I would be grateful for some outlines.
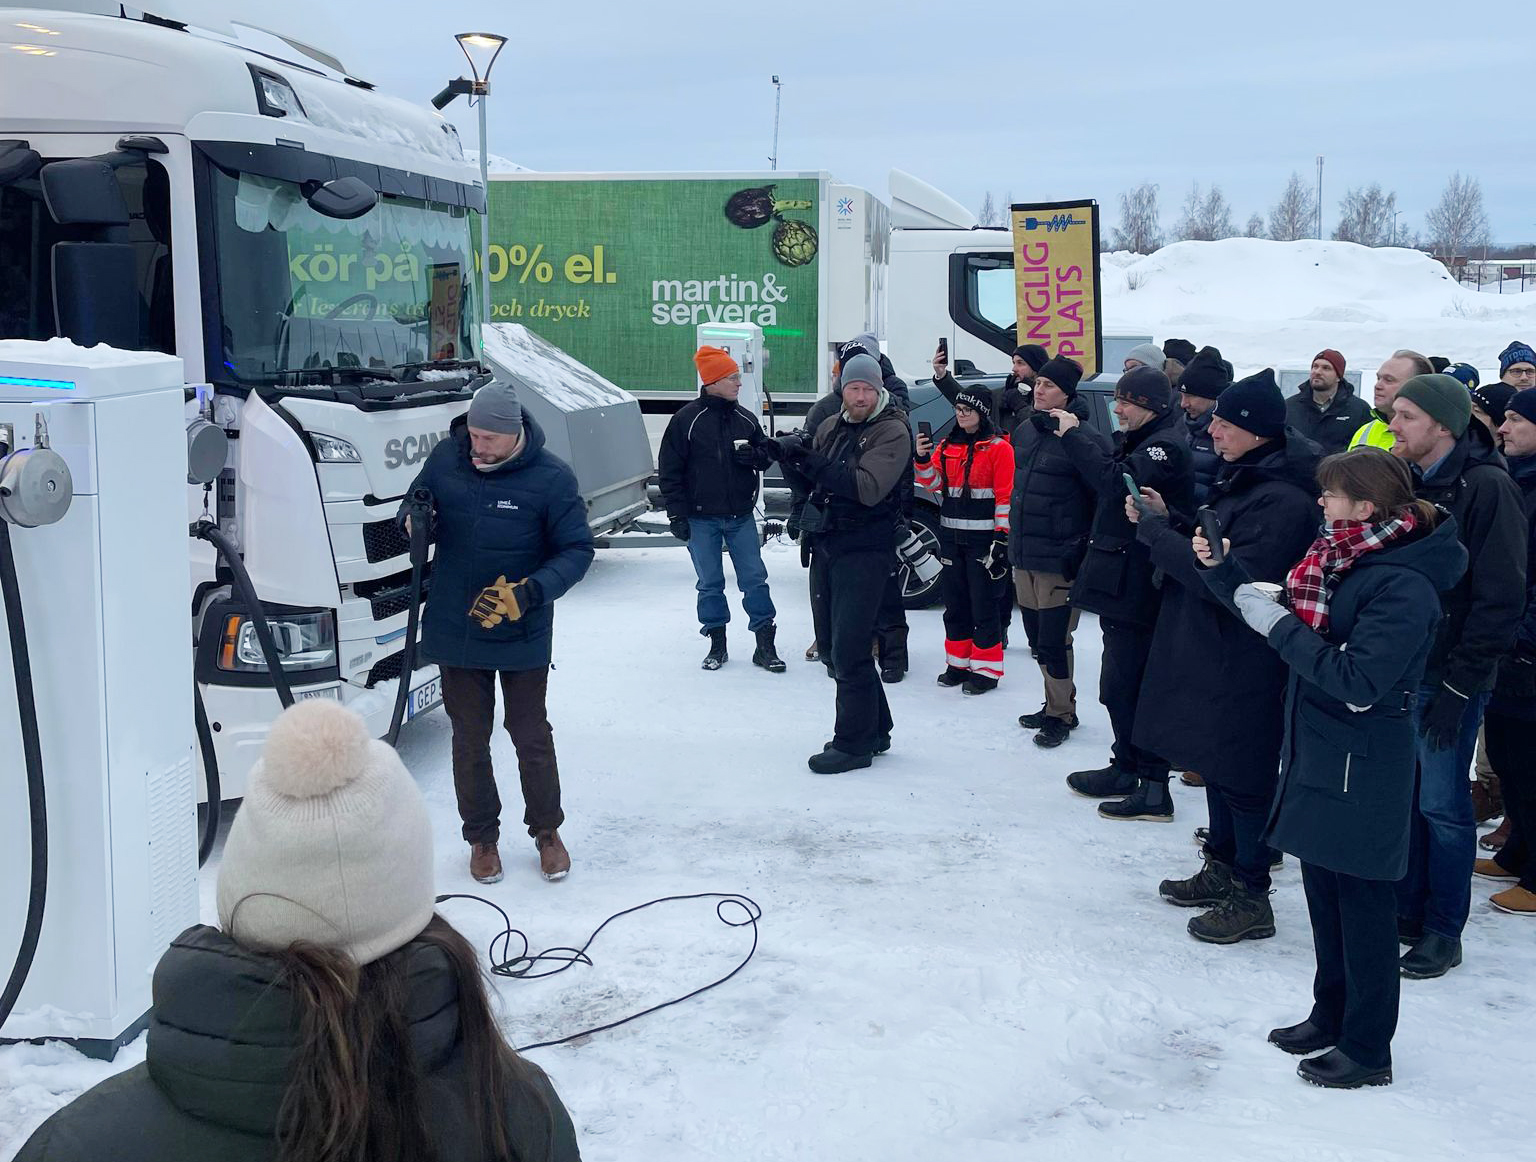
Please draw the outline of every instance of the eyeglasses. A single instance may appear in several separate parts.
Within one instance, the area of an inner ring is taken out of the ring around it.
[[[1521,367],[1515,366],[1506,370],[1505,375],[1509,377],[1536,378],[1536,367]]]

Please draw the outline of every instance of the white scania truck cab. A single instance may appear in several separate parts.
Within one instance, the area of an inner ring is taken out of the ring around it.
[[[185,361],[187,420],[220,429],[229,441],[211,484],[188,486],[188,523],[207,515],[238,549],[268,615],[295,696],[339,698],[362,714],[376,736],[386,733],[401,672],[410,578],[407,540],[393,523],[397,507],[423,461],[481,380],[471,214],[484,208],[484,193],[451,125],[428,109],[377,92],[325,53],[276,36],[183,24],[168,9],[196,16],[197,4],[162,2],[159,13],[75,2],[0,10],[0,336],[169,352]],[[225,798],[236,798],[280,705],[250,615],[209,543],[188,538],[195,673],[213,732]],[[411,675],[410,714],[437,702],[437,672],[428,666]],[[188,561],[145,560],[178,585]]]

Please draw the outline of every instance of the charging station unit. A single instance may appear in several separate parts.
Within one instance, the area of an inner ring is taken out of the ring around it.
[[[765,416],[764,403],[766,397],[764,379],[768,363],[768,354],[765,348],[762,328],[755,324],[699,324],[695,335],[699,346],[709,345],[727,350],[740,369],[742,382],[738,403],[762,422]]]
[[[198,920],[196,804],[188,571],[187,428],[182,360],[161,354],[85,349],[57,340],[0,342],[0,439],[12,450],[34,448],[41,434],[67,465],[73,497],[61,519],[34,527],[13,523],[10,530],[36,701],[48,823],[47,887],[41,934],[28,978],[0,1032],[0,1041],[64,1039],[91,1056],[109,1058],[148,1023],[153,969],[173,938]],[[9,971],[23,938],[30,876],[29,800],[8,632],[0,638],[0,975]]]

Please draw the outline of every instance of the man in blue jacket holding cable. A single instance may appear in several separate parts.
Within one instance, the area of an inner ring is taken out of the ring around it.
[[[481,883],[499,882],[503,873],[498,847],[501,805],[490,754],[498,679],[502,691],[506,726],[517,753],[528,833],[536,840],[543,877],[553,881],[567,875],[571,862],[557,830],[564,820],[553,736],[546,709],[547,680],[552,656],[553,603],[585,575],[595,552],[574,472],[546,449],[542,430],[522,409],[512,387],[494,382],[476,391],[466,415],[452,423],[449,436],[435,447],[407,496],[422,488],[432,493],[435,554],[422,625],[419,658],[440,667],[445,709],[452,726],[452,764],[464,839],[471,845],[470,873]]]

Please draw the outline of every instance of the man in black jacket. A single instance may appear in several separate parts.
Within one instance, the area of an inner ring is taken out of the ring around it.
[[[1216,450],[1210,432],[1214,408],[1223,391],[1232,383],[1232,368],[1215,347],[1204,347],[1190,360],[1176,383],[1188,433],[1193,472],[1195,504],[1204,504],[1220,470],[1222,458]]]
[[[660,489],[674,536],[687,545],[697,578],[697,614],[704,634],[712,643],[701,665],[705,670],[718,670],[727,660],[726,628],[731,614],[725,595],[722,547],[729,552],[750,630],[757,638],[752,663],[778,674],[787,668],[776,652],[775,608],[771,597],[754,513],[761,473],[772,461],[773,445],[767,441],[756,418],[737,402],[741,387],[740,369],[726,350],[705,345],[694,356],[703,385],[698,399],[673,414],[662,439],[658,457]]]
[[[1417,496],[1450,510],[1469,558],[1466,574],[1443,599],[1444,613],[1414,710],[1419,729],[1417,798],[1408,872],[1397,888],[1401,935],[1415,942],[1401,962],[1405,976],[1438,977],[1461,962],[1460,936],[1470,911],[1470,881],[1476,857],[1476,829],[1469,777],[1480,720],[1501,658],[1511,648],[1525,599],[1526,528],[1521,497],[1485,425],[1471,422],[1471,396],[1458,380],[1443,374],[1421,374],[1406,380],[1395,396],[1390,428],[1395,440],[1392,452],[1414,467]]]
[[[1120,802],[1099,804],[1100,815],[1113,819],[1172,820],[1174,810],[1168,792],[1169,762],[1135,745],[1133,737],[1137,706],[1160,598],[1148,550],[1136,540],[1135,529],[1125,515],[1126,474],[1140,487],[1155,489],[1172,510],[1193,512],[1192,471],[1182,416],[1173,407],[1172,386],[1160,369],[1138,365],[1117,381],[1115,412],[1121,426],[1110,451],[1091,438],[1071,412],[1055,410],[1064,449],[1084,483],[1095,492],[1097,499],[1087,550],[1072,587],[1071,604],[1099,615],[1103,641],[1099,697],[1110,717],[1114,737],[1112,762],[1105,768],[1071,773],[1066,781],[1075,792],[1093,798],[1127,797]]]
[[[1162,881],[1159,894],[1175,905],[1211,909],[1189,921],[1188,932],[1201,941],[1223,944],[1272,936],[1276,928],[1269,901],[1271,852],[1263,838],[1277,784],[1284,727],[1286,663],[1217,598],[1205,581],[1190,543],[1197,526],[1185,514],[1165,512],[1159,496],[1147,495],[1150,515],[1140,517],[1127,499],[1127,514],[1163,576],[1163,596],[1137,710],[1134,739],[1141,746],[1203,776],[1210,819],[1203,870],[1188,879]],[[1315,473],[1320,456],[1316,445],[1285,426],[1285,401],[1271,369],[1227,387],[1215,406],[1211,431],[1224,465],[1208,499],[1233,558],[1253,581],[1279,583],[1309,548],[1319,524]]]
[[[1527,518],[1527,597],[1513,648],[1500,661],[1496,684],[1483,721],[1489,760],[1499,780],[1510,824],[1509,839],[1492,859],[1478,859],[1474,874],[1506,885],[1488,901],[1501,912],[1524,916],[1536,915],[1536,745],[1532,745],[1536,732],[1536,388],[1525,388],[1510,398],[1500,430],[1511,476],[1522,492]]]
[[[564,819],[553,734],[546,710],[547,679],[552,660],[553,603],[586,575],[595,552],[574,472],[545,448],[542,430],[522,411],[512,387],[492,383],[475,393],[466,417],[454,421],[449,436],[434,448],[407,495],[424,488],[433,497],[432,537],[436,544],[430,588],[424,606],[419,658],[439,665],[445,709],[451,723],[454,782],[464,839],[471,845],[470,872],[477,881],[490,884],[503,878],[499,841],[501,805],[490,752],[498,678],[505,707],[505,725],[516,749],[528,831],[535,841],[545,879],[563,878],[571,861],[557,831]]]
[[[1060,745],[1078,725],[1072,639],[1079,613],[1070,603],[1071,585],[1083,556],[1097,496],[1077,472],[1055,432],[1057,421],[1051,412],[1062,408],[1078,419],[1081,432],[1107,447],[1107,442],[1088,426],[1089,406],[1077,393],[1082,368],[1071,359],[1059,358],[1044,362],[1034,381],[1034,412],[1013,431],[1015,473],[1010,506],[1008,549],[1015,591],[1043,679],[1045,702],[1038,712],[1019,716],[1020,726],[1035,730],[1034,744],[1048,749]]]
[[[892,718],[870,651],[881,596],[895,563],[898,528],[902,525],[900,481],[911,472],[913,443],[904,412],[892,406],[878,362],[861,352],[844,361],[842,369],[842,411],[824,421],[809,439],[794,435],[778,437],[775,442],[787,478],[808,496],[800,524],[810,546],[813,615],[837,685],[835,731],[831,741],[807,762],[816,773],[836,773],[869,766],[874,755],[889,750]]]
[[[1286,403],[1286,424],[1314,442],[1327,454],[1344,450],[1357,430],[1371,418],[1371,409],[1356,393],[1353,385],[1344,379],[1346,364],[1343,354],[1333,349],[1323,349],[1311,362],[1308,381]]]

